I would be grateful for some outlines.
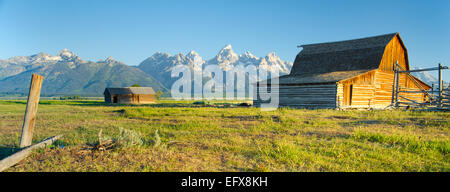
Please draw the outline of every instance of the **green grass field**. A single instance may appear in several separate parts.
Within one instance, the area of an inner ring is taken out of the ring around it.
[[[388,111],[351,111],[295,109],[283,108],[268,112],[252,107],[237,107],[224,102],[214,102],[204,105],[195,105],[190,101],[162,101],[153,105],[106,105],[101,101],[40,101],[33,142],[38,142],[48,137],[64,133],[63,138],[47,148],[36,151],[30,156],[15,166],[5,171],[259,171],[431,171],[446,172],[450,171],[450,120],[450,113],[438,112],[392,110]],[[26,105],[26,101],[0,101],[0,160],[17,150]],[[122,142],[114,148],[104,151],[90,150],[98,141],[98,134],[101,129],[103,138]]]

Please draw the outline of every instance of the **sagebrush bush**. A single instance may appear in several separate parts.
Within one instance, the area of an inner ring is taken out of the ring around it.
[[[155,138],[154,139],[153,146],[156,147],[160,146],[161,142],[160,135],[159,137],[158,130],[155,131],[155,137],[154,135]]]
[[[142,136],[138,133],[132,130],[125,129],[121,127],[119,127],[119,134],[113,139],[116,144],[117,145],[121,147],[127,147],[131,146],[142,145],[144,144],[144,140]]]

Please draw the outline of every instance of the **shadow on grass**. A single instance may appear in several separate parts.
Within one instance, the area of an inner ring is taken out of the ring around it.
[[[237,106],[237,104],[228,103],[224,103],[202,104],[197,104],[182,102],[159,103],[149,104],[116,104],[106,103],[103,101],[60,101],[62,102],[56,101],[43,101],[38,104],[47,105],[55,105],[59,104],[60,105],[85,106],[95,106],[118,107],[142,107],[165,108],[175,108],[173,107],[182,108],[198,108],[202,107],[225,108],[248,108],[246,107]]]
[[[20,148],[13,146],[0,146],[0,160],[1,160],[21,150],[20,149]]]
[[[350,138],[351,135],[347,134],[348,133],[331,132],[325,132],[313,131],[309,131],[303,134],[310,137],[316,136],[314,137],[319,138],[329,138],[327,139],[335,138],[339,138],[346,139]]]
[[[166,103],[164,102],[152,104],[117,104],[105,103],[104,101],[82,100],[41,100],[38,105],[58,105],[81,106],[94,106],[117,107],[144,107],[167,108],[173,107],[182,108],[198,108],[202,107],[223,108],[248,108],[251,106],[239,106],[239,103],[213,103],[197,104],[189,102],[174,102]],[[2,103],[15,104],[21,104],[26,105],[27,101],[25,100],[6,100]]]
[[[11,104],[25,104],[28,102],[26,101],[16,101],[4,100],[6,101],[2,101],[2,103]]]
[[[42,105],[64,105],[81,106],[113,106],[110,104],[108,104],[102,101],[92,101],[86,100],[88,101],[78,100],[75,100],[71,101],[40,101],[39,104]]]
[[[81,106],[116,106],[112,104],[108,104],[102,101],[94,101],[86,100],[88,101],[78,100],[67,101],[63,100],[41,100],[40,102],[39,100],[39,105],[62,105]],[[24,100],[15,100],[8,101],[7,99],[6,101],[2,101],[3,103],[14,104],[22,104],[26,105],[28,101]]]
[[[361,120],[357,121],[343,122],[340,122],[338,123],[345,127],[350,126],[355,126],[368,125],[383,124],[387,124],[386,122],[378,120]]]

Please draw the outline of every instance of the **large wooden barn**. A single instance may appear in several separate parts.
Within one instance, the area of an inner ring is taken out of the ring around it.
[[[408,58],[407,50],[403,42],[398,33],[395,33],[378,36],[344,41],[302,45],[303,50],[297,55],[292,68],[290,74],[279,78],[279,105],[283,106],[309,108],[384,108],[388,106],[392,103],[392,98],[394,78],[394,68],[396,61],[405,71],[410,69]],[[400,89],[406,89],[412,92],[417,91],[417,93],[403,93],[403,97],[411,100],[423,102],[427,99],[424,94],[420,92],[421,87],[427,90],[431,88],[430,86],[408,73],[401,73],[399,81]],[[259,107],[262,102],[258,92],[254,100],[254,105]],[[265,83],[259,82],[256,87],[257,91],[262,88],[266,89]]]
[[[155,92],[152,87],[126,87],[122,88],[106,88],[104,92],[105,102],[108,103],[134,104],[144,104],[155,103],[156,99],[155,98]]]

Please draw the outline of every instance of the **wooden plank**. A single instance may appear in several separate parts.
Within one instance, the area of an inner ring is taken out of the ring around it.
[[[412,105],[430,105],[430,103],[419,103],[405,102],[399,102],[399,104]]]
[[[319,104],[281,104],[278,106],[283,107],[302,107],[319,108],[334,108],[335,106],[335,105]]]
[[[46,139],[34,145],[27,147],[16,153],[0,161],[0,172],[1,172],[12,166],[16,164],[28,156],[34,149],[41,148],[45,147],[51,144],[62,137],[62,135],[58,135]]]
[[[419,103],[414,100],[401,96],[398,96],[401,98],[410,102],[417,104],[417,103]]]
[[[20,143],[20,148],[23,148],[31,145],[33,132],[35,123],[37,110],[39,101],[41,88],[43,79],[43,76],[41,76],[36,74],[32,74],[31,82],[30,85],[30,89],[28,97],[27,105],[25,113],[23,126],[22,129],[22,133]]]
[[[424,91],[398,91],[401,93],[424,93]]]
[[[419,69],[413,70],[399,71],[401,73],[406,73],[415,72],[428,71],[439,70],[439,67],[433,67],[435,68],[431,68]],[[448,69],[448,68],[447,66],[443,66],[442,69]]]
[[[278,86],[280,87],[279,88],[285,87],[288,88],[335,88],[336,86],[336,84],[322,85],[305,85],[289,84],[282,84]],[[261,84],[256,87],[266,88],[271,86],[269,85],[267,85]]]
[[[313,103],[330,102],[335,102],[335,99],[324,99],[326,98],[317,99],[309,98],[311,99],[298,98],[294,97],[290,98],[283,97],[279,99],[279,102],[290,103]]]
[[[297,107],[330,108],[335,108],[336,104],[336,84],[332,84],[328,85],[280,85],[277,92],[269,93],[259,92],[257,96],[270,96],[273,94],[278,94],[279,98],[279,106]],[[267,102],[257,99],[253,101],[255,106],[260,106],[260,104]],[[259,86],[256,90],[260,89],[265,90],[265,87]]]

